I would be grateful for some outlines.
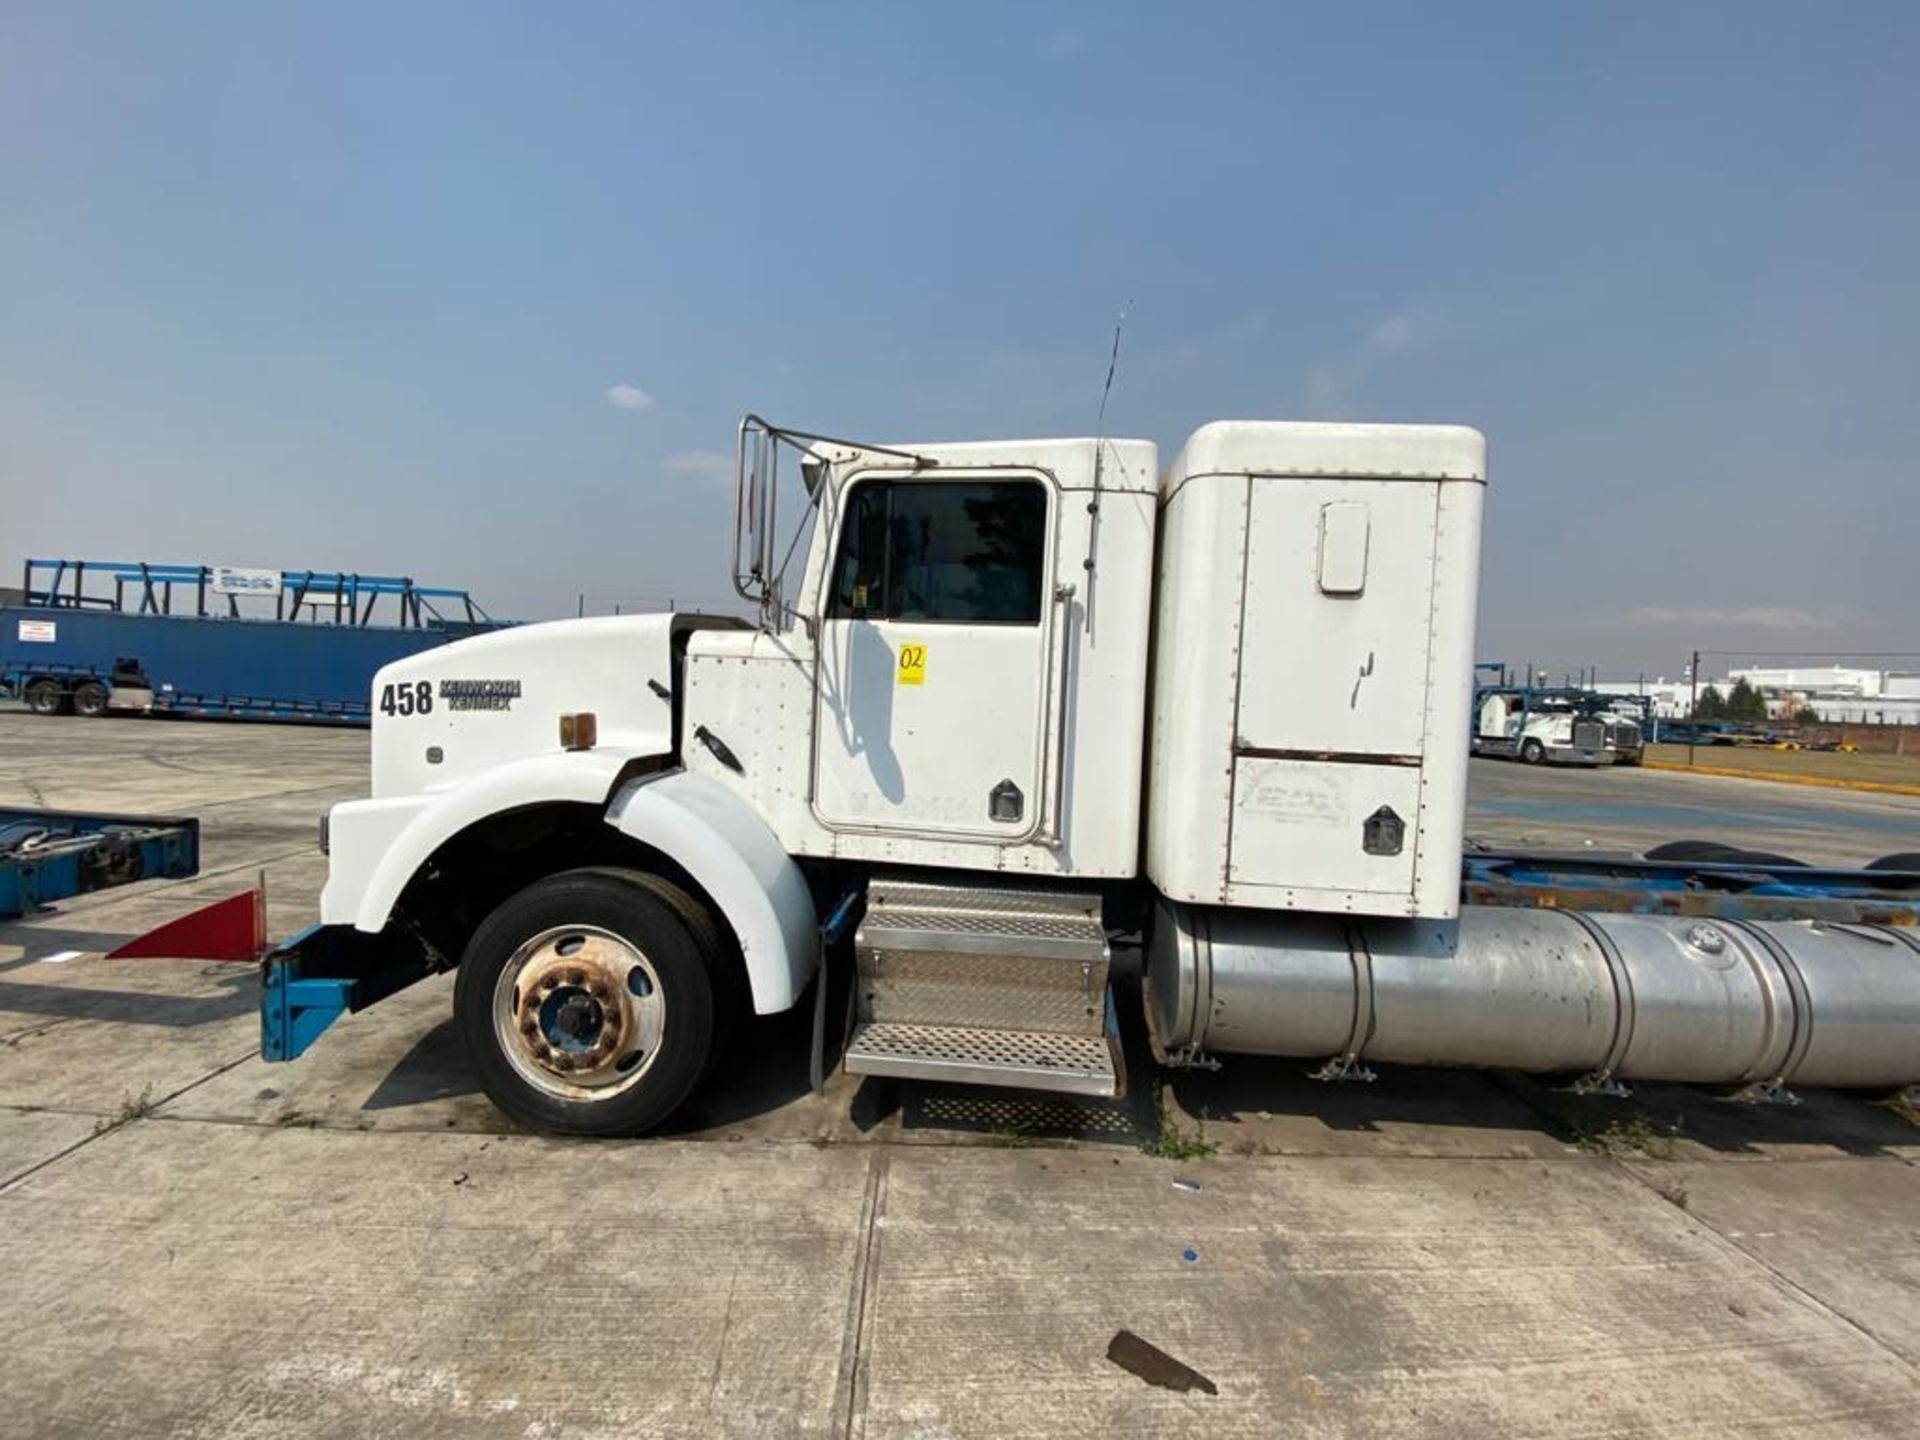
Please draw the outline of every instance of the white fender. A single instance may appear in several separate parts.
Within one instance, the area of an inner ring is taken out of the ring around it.
[[[791,1008],[817,967],[819,938],[814,902],[804,876],[760,815],[729,790],[708,777],[675,771],[640,777],[623,786],[608,807],[607,821],[625,834],[670,856],[702,887],[730,925],[742,950],[756,1014],[769,1014]]]
[[[376,934],[384,928],[403,889],[437,848],[467,827],[502,812],[548,802],[578,802],[604,806],[624,766],[647,752],[610,747],[586,751],[549,753],[495,766],[440,792],[346,803],[330,811],[330,874],[322,896],[322,920],[329,924],[350,920],[357,930]]]

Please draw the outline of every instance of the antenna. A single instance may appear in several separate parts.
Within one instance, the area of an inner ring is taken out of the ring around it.
[[[1116,371],[1122,332],[1133,302],[1129,299],[1116,321],[1110,356],[1110,361],[1102,392],[1097,421],[1097,437],[1104,441],[1104,418]]]
[[[1122,333],[1133,302],[1129,299],[1116,320],[1108,367],[1103,385],[1096,423],[1095,456],[1092,496],[1087,506],[1089,521],[1087,553],[1083,563],[1086,580],[1086,597],[1083,608],[1085,630],[1091,634],[1093,621],[1094,575],[1101,502],[1105,444],[1105,416],[1116,373]]]

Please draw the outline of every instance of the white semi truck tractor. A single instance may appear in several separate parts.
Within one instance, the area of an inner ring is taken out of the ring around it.
[[[292,1059],[336,1019],[429,974],[454,968],[456,1024],[488,1095],[527,1126],[572,1134],[640,1133],[666,1120],[720,1060],[732,1019],[814,1004],[818,1053],[840,1041],[848,1072],[1110,1095],[1124,1084],[1108,970],[1116,940],[1143,946],[1145,1021],[1156,1062],[1191,1066],[1238,1054],[1303,1056],[1331,1077],[1364,1075],[1371,1061],[1556,1071],[1598,1086],[1645,1078],[1744,1086],[1897,1086],[1920,1078],[1920,954],[1911,902],[1846,891],[1808,924],[1752,877],[1709,894],[1674,866],[1536,884],[1462,867],[1477,576],[1486,470],[1482,435],[1457,426],[1209,423],[1163,468],[1151,442],[1099,439],[877,446],[788,431],[750,417],[741,425],[735,580],[761,621],[683,613],[580,619],[490,633],[389,664],[375,678],[370,797],[332,808],[320,924],[280,946],[264,964],[263,1035],[269,1059]],[[838,965],[853,995],[845,1022],[825,1016],[826,969]],[[1567,903],[1589,883],[1594,909]]]

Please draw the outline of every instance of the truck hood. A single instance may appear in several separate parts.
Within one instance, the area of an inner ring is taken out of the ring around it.
[[[729,618],[664,613],[548,622],[496,631],[432,649],[385,666],[374,677],[372,696],[372,794],[381,798],[443,790],[486,768],[530,756],[559,752],[559,716],[590,711],[596,717],[599,749],[626,751],[631,758],[670,754],[674,741],[675,638],[694,628],[738,625]]]

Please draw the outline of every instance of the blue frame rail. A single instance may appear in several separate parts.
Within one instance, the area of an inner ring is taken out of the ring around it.
[[[262,965],[261,1024],[262,1057],[269,1062],[291,1061],[299,1056],[343,1014],[357,1012],[443,968],[431,950],[409,931],[393,927],[373,935],[346,925],[315,925],[303,930],[267,954]]]
[[[1516,907],[1559,908],[1705,918],[1823,921],[1920,927],[1920,873],[1745,863],[1664,862],[1602,855],[1515,851],[1470,853],[1464,858],[1462,897],[1467,904]]]

